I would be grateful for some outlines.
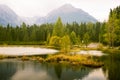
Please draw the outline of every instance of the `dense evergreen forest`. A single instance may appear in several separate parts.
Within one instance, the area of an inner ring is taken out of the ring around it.
[[[23,23],[19,26],[13,27],[10,25],[4,26],[0,25],[0,44],[45,44],[52,45],[57,47],[64,46],[65,49],[71,45],[81,45],[83,44],[87,46],[90,42],[98,42],[103,44],[108,45],[111,47],[116,46],[120,46],[120,6],[118,7],[110,10],[109,19],[107,22],[102,22],[104,23],[99,22],[95,23],[78,23],[74,22],[70,24],[69,23],[65,24],[63,24],[61,19],[59,17],[55,24],[51,23],[52,24],[48,23],[40,25],[36,25],[36,24],[29,26],[31,25],[25,25],[27,24]]]
[[[67,24],[63,25],[60,18],[59,18],[55,24],[49,24],[35,25],[35,24],[31,26],[27,25],[24,23],[20,26],[13,27],[8,24],[7,27],[3,27],[1,24],[0,29],[0,40],[1,44],[3,42],[15,42],[13,41],[22,42],[45,42],[47,41],[47,37],[52,36],[61,36],[61,37],[65,35],[69,35],[69,37],[73,38],[73,40],[71,39],[75,45],[78,39],[80,42],[81,40],[82,42],[85,37],[85,35],[86,33],[89,38],[89,41],[94,42],[104,42],[102,38],[100,41],[100,37],[103,38],[102,36],[105,32],[105,23],[100,23],[98,22],[94,24],[92,23],[83,23],[79,24],[75,22],[74,22],[71,24]],[[73,41],[74,40],[76,41]]]

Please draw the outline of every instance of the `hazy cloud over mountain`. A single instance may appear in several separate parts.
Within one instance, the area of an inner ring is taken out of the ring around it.
[[[80,9],[74,7],[70,4],[66,4],[58,8],[53,10],[54,11],[49,12],[47,16],[39,17],[31,17],[33,18],[27,17],[21,17],[17,15],[14,11],[7,6],[3,5],[0,5],[0,24],[5,25],[9,24],[8,23],[12,25],[19,25],[23,22],[24,22],[30,25],[32,24],[36,24],[49,23],[53,23],[58,19],[56,18],[61,17],[64,24],[65,23],[70,23],[74,22],[74,21],[79,23],[84,22],[96,22],[97,20],[86,12]]]
[[[112,8],[112,9],[118,6],[119,4],[120,6],[120,0],[0,0],[0,4],[4,4],[10,7],[13,11],[20,16],[27,17],[41,16],[45,16],[51,11],[56,8],[56,9],[63,5],[67,3],[72,4],[74,7],[79,8],[87,12],[94,17],[99,21],[103,21],[108,19],[108,15],[109,15],[110,8]]]

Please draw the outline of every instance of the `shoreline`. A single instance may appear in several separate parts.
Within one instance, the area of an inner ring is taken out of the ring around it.
[[[88,67],[96,68],[104,66],[104,63],[100,61],[97,61],[97,59],[92,59],[92,57],[87,55],[86,56],[84,55],[76,55],[62,54],[53,54],[53,55],[39,56],[0,56],[0,60],[7,59],[17,59],[23,61],[37,61],[41,63],[55,63],[66,64],[66,63],[70,65],[71,66],[80,66],[80,65]]]

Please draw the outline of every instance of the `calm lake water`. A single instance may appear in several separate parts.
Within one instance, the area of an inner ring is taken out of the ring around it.
[[[15,60],[11,59],[7,59],[3,60],[0,60],[0,80],[120,80],[120,63],[119,61],[109,60],[105,61],[105,66],[104,66],[100,68],[89,68],[81,66],[73,66],[58,64],[53,64],[43,63],[31,61],[22,61],[14,59]]]
[[[58,50],[44,48],[36,47],[32,47],[18,46],[20,47],[16,46],[10,47],[12,46],[8,47],[0,47],[0,54],[3,55],[10,55],[14,56],[19,55],[35,55],[48,54],[53,54],[59,52]],[[100,51],[94,50],[84,51],[86,50],[80,50],[80,51],[75,53],[80,54],[85,54],[90,55],[99,56],[106,55]]]
[[[72,66],[60,64],[53,64],[43,63],[32,61],[24,61],[13,59],[6,59],[0,60],[0,80],[120,80],[120,55],[114,56],[113,54],[112,56],[108,55],[109,56],[105,56],[101,57],[101,58],[105,64],[103,67],[99,68],[91,68],[80,66]],[[42,54],[53,54],[59,51],[57,51],[57,50],[41,48],[37,47],[36,48],[34,47],[0,47],[0,52],[1,54],[18,55],[24,54],[25,55],[33,55],[37,53],[37,55]],[[79,51],[78,54],[81,54]],[[101,54],[99,51],[98,52]],[[93,52],[95,52],[94,50]]]
[[[102,52],[103,51],[93,50],[80,50],[81,51],[75,53],[79,54],[88,55],[98,56],[100,56],[107,55]]]
[[[1,60],[0,63],[0,80],[106,80],[106,75],[105,75],[103,70],[102,68],[98,68],[96,69],[83,67],[79,66],[79,67],[72,66],[70,67],[69,65],[55,64],[49,64],[45,63],[43,64],[42,62],[42,64],[38,62],[22,61],[16,60],[12,60],[8,59],[10,60]]]
[[[44,48],[36,47],[32,47],[18,46],[20,47],[16,46],[10,47],[12,46],[8,47],[0,47],[0,54],[3,55],[10,55],[14,56],[19,55],[17,56],[22,55],[35,55],[48,54],[53,54],[59,52],[57,50]]]

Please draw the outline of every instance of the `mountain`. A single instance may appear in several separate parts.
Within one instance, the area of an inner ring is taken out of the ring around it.
[[[36,24],[37,24],[37,22],[36,21],[42,18],[38,16],[34,17],[21,17],[21,21],[26,23],[27,24],[31,25]],[[38,24],[39,24],[40,23],[38,23]]]
[[[80,9],[74,7],[70,4],[66,4],[64,5],[59,8],[54,10],[47,14],[49,15],[45,16],[46,17],[42,19],[43,20],[45,21],[43,22],[50,23],[54,23],[57,19],[58,17],[62,17],[61,18],[64,24],[65,23],[70,23],[74,22],[74,21],[79,23],[84,22],[97,22],[97,20],[86,12]],[[41,20],[40,18],[40,20],[37,20],[37,23],[41,23]]]
[[[76,8],[69,4],[66,4],[52,11],[47,15],[43,17],[37,17],[39,16],[30,18],[29,17],[25,18],[27,17],[21,17],[17,15],[14,11],[7,6],[5,5],[0,5],[0,25],[2,25],[6,26],[8,23],[12,25],[13,26],[19,25],[23,22],[25,22],[25,23],[30,25],[35,24],[51,23],[54,23],[57,19],[58,17],[62,17],[61,18],[64,24],[65,23],[70,23],[74,22],[74,21],[78,23],[85,22],[97,22],[97,20],[86,12],[78,8]]]
[[[16,26],[14,25],[19,25],[20,23],[20,19],[18,15],[11,9],[7,6],[5,5],[0,5],[0,25],[4,25],[4,26],[8,24],[9,23],[11,25]]]

